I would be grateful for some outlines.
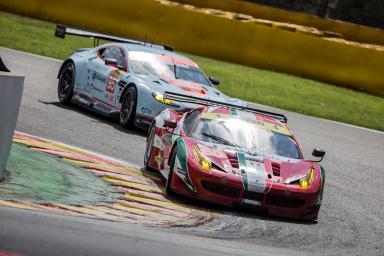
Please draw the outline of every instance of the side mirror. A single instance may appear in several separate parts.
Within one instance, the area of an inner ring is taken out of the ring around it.
[[[177,122],[172,121],[168,120],[164,120],[164,127],[173,129],[176,128],[177,124]]]
[[[211,76],[210,75],[209,80],[213,85],[219,85],[220,84],[220,80],[218,78]]]
[[[105,61],[105,65],[115,67],[121,70],[125,69],[117,63],[119,62],[115,59],[110,58],[106,58]]]
[[[322,149],[317,148],[313,149],[312,156],[315,157],[322,158],[319,160],[313,162],[321,162],[324,157],[326,152]]]

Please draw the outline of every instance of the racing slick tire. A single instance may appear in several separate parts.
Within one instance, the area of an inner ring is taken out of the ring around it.
[[[73,62],[69,60],[62,69],[59,75],[58,90],[58,96],[59,100],[62,104],[69,105],[73,95],[73,90],[75,82],[75,66]]]
[[[153,169],[149,166],[150,162],[149,164],[151,158],[153,145],[155,134],[155,126],[153,122],[152,125],[150,127],[148,134],[148,136],[146,148],[144,156],[144,164],[145,168],[149,169]]]
[[[129,86],[123,97],[120,112],[120,123],[123,128],[128,129],[132,128],[134,125],[137,101],[137,92],[135,87],[133,86]]]
[[[171,187],[174,176],[174,167],[175,163],[176,155],[177,154],[176,149],[174,149],[171,157],[171,161],[170,168],[167,181],[166,180],[166,184],[165,188],[166,194],[171,195],[173,194],[174,196],[175,192],[174,192]]]

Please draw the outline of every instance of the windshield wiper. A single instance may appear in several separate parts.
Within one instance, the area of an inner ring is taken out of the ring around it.
[[[202,132],[202,136],[203,135],[207,137],[209,137],[217,141],[219,141],[224,144],[227,145],[239,148],[243,148],[242,147],[236,144],[225,139],[215,135]]]

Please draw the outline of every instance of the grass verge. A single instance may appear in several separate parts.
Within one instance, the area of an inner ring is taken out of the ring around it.
[[[198,56],[187,54],[201,66],[207,74],[219,77],[221,81],[220,89],[228,95],[249,101],[319,117],[384,131],[384,98],[312,80],[275,72],[253,68]],[[6,47],[60,59],[64,59],[73,51],[79,48],[92,47],[93,40],[89,39],[68,36],[63,40],[53,37],[55,24],[12,14],[0,12],[0,45]]]

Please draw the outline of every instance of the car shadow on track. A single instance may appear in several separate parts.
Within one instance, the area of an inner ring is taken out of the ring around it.
[[[69,105],[65,105],[59,102],[54,101],[50,102],[48,101],[38,100],[38,102],[47,105],[51,105],[67,110],[73,111],[82,114],[95,120],[94,122],[98,122],[102,123],[107,124],[120,131],[134,135],[147,136],[147,132],[143,129],[136,127],[135,127],[131,129],[125,129],[120,125],[119,121],[111,117],[107,117],[82,107],[74,105],[74,104]]]

